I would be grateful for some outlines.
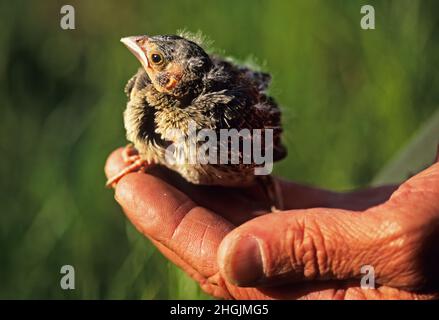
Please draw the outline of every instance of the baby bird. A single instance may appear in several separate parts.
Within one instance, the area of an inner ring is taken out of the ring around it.
[[[197,130],[208,129],[220,135],[223,129],[250,130],[259,129],[263,132],[268,129],[272,130],[273,137],[268,146],[262,135],[262,148],[271,148],[273,156],[271,161],[278,161],[286,156],[286,150],[281,141],[281,114],[277,104],[266,92],[271,78],[268,74],[238,65],[227,59],[207,54],[196,40],[174,35],[142,36],[125,37],[121,40],[143,65],[128,82],[125,89],[128,99],[127,107],[124,113],[124,123],[128,140],[133,144],[126,147],[123,153],[124,160],[130,165],[115,176],[108,180],[107,185],[113,185],[127,173],[146,168],[153,164],[163,165],[177,172],[189,182],[202,185],[245,186],[261,181],[274,207],[278,209],[282,207],[280,195],[274,182],[269,176],[255,175],[255,168],[262,164],[255,162],[253,157],[246,157],[244,150],[229,150],[227,157],[229,161],[234,155],[239,161],[224,163],[219,161],[220,156],[209,162],[203,161],[169,161],[166,156],[167,151],[172,144],[183,146],[171,149],[174,155],[187,157],[191,149],[189,138],[180,142],[181,137],[188,138],[191,125],[195,124]],[[230,147],[231,141],[223,142],[213,140],[218,151],[223,143]],[[196,146],[201,146],[203,141],[196,141]],[[253,137],[243,135],[242,140]],[[179,136],[174,132],[183,132]]]

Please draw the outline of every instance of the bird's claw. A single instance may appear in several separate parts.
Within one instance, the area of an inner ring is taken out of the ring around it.
[[[149,164],[148,162],[142,159],[141,159],[139,155],[137,160],[136,160],[130,165],[121,170],[119,173],[107,180],[106,185],[106,187],[114,187],[121,178],[129,173],[136,172],[140,170],[144,170]]]
[[[145,170],[149,163],[141,158],[136,148],[132,144],[128,144],[122,151],[122,158],[125,163],[130,165],[123,169],[117,174],[107,180],[106,187],[115,187],[118,181],[124,176],[129,173],[135,172],[141,170]]]

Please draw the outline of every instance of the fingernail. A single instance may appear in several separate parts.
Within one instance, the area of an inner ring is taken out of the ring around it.
[[[225,255],[225,262],[224,269],[225,275],[231,283],[233,283],[239,286],[251,286],[255,284],[262,278],[264,270],[260,245],[257,239],[252,236],[250,236],[239,239],[234,243],[229,246],[229,250],[226,250]]]

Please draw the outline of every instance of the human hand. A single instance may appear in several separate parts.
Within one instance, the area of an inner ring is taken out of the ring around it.
[[[439,162],[399,186],[396,191],[394,186],[384,187],[349,193],[335,193],[279,180],[288,210],[281,213],[264,214],[269,206],[258,188],[231,188],[196,186],[185,182],[177,175],[162,168],[153,168],[149,174],[133,173],[122,178],[116,186],[115,197],[135,227],[152,241],[165,256],[188,273],[208,293],[219,298],[252,299],[424,299],[437,297],[439,285],[439,249],[435,244],[439,239]],[[361,268],[364,264],[374,267],[377,286],[376,290],[360,288]],[[107,176],[111,176],[125,166],[119,149],[110,155],[105,168]]]

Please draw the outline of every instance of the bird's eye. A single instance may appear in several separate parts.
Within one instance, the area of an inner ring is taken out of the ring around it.
[[[155,64],[161,64],[164,60],[162,55],[158,53],[155,53],[151,54],[151,61]]]

